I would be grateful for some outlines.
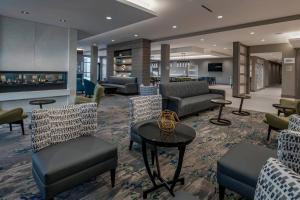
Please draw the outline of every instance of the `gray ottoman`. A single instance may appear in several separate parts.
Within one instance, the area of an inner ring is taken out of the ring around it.
[[[277,158],[276,150],[272,150],[265,147],[260,146],[246,143],[240,143],[230,150],[218,161],[217,166],[217,180],[219,185],[220,199],[224,198],[225,187],[235,192],[248,199],[253,199],[258,178],[261,170],[263,166],[270,157]]]
[[[112,186],[114,186],[115,178],[115,172],[117,165],[117,146],[107,143],[100,139],[93,136],[82,136],[68,141],[47,147],[37,152],[32,154],[32,173],[43,198],[46,199],[51,199],[57,194],[71,188],[88,180],[91,178],[110,170]]]

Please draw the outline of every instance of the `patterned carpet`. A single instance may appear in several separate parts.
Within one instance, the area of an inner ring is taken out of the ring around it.
[[[232,121],[232,125],[228,127],[221,127],[209,123],[209,119],[217,114],[218,110],[204,112],[197,116],[193,116],[183,119],[182,122],[194,128],[197,133],[195,140],[187,147],[182,170],[181,176],[185,176],[185,186],[178,185],[175,190],[187,191],[195,195],[200,199],[218,199],[216,179],[216,161],[233,146],[242,141],[268,146],[275,149],[276,143],[275,139],[269,144],[265,141],[267,126],[262,122],[264,113],[251,112],[251,116],[246,117],[242,117],[231,114],[231,108],[225,108],[223,116]],[[132,151],[128,150],[128,96],[106,96],[98,113],[98,119],[99,123],[97,137],[118,145],[119,161],[116,178],[116,187],[112,189],[110,185],[110,176],[108,172],[57,196],[57,199],[108,199],[124,200],[131,199],[142,199],[142,190],[151,187],[151,182],[145,170],[139,146],[135,145]],[[31,166],[30,129],[26,129],[27,135],[22,136],[19,127],[14,127],[14,132],[9,132],[8,126],[0,126],[0,199],[40,199],[39,193],[31,174]],[[162,170],[162,174],[166,177],[172,177],[177,163],[177,150],[160,150],[160,161]],[[164,188],[152,193],[147,199],[171,199],[170,195]],[[227,192],[226,199],[239,199],[239,196],[231,192]],[[29,120],[26,121],[28,128]]]

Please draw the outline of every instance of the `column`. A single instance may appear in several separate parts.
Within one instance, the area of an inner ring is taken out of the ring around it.
[[[90,64],[91,80],[93,83],[97,83],[98,67],[98,47],[96,46],[91,46],[91,62]]]
[[[170,72],[170,45],[168,44],[162,44],[161,47],[161,83],[167,83],[169,82]]]
[[[300,49],[296,49],[296,63],[295,68],[296,68],[295,72],[296,70],[295,77],[295,97],[296,99],[300,99]]]

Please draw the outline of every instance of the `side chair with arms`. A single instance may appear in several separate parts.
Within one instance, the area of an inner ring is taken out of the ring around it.
[[[24,123],[23,121],[26,117],[27,119],[27,114],[24,112],[22,108],[17,108],[9,110],[2,110],[0,107],[0,125],[3,124],[9,124],[10,128],[10,131],[12,131],[12,124],[20,124],[21,126],[23,136],[25,134],[24,127]]]
[[[281,99],[280,102],[280,104],[287,105],[292,105],[296,108],[295,111],[286,111],[285,116],[279,116],[275,114],[266,113],[265,116],[264,122],[267,124],[268,124],[268,132],[267,141],[268,139],[269,141],[272,130],[279,132],[282,130],[287,129],[289,125],[289,116],[292,114],[296,114],[300,115],[300,101],[297,101],[285,99]],[[284,112],[279,109],[278,111],[278,115],[279,114]]]
[[[104,87],[100,86],[102,85],[97,84],[94,89],[93,97],[91,98],[80,96],[76,96],[75,103],[75,104],[92,103],[96,103],[97,105],[97,107],[99,107],[101,99],[101,98],[105,96],[104,91]]]
[[[92,81],[85,79],[82,81],[84,82],[84,86],[85,96],[90,97],[93,95],[95,86],[95,82],[94,84]]]

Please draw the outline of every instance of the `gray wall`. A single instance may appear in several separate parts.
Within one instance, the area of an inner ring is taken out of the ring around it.
[[[63,96],[60,100],[62,104],[73,103],[76,93],[76,71],[77,65],[76,61],[77,57],[76,53],[77,41],[77,30],[59,27],[23,20],[1,16],[0,17],[0,70],[9,71],[68,71],[68,89],[69,95]],[[14,103],[19,105],[21,103],[15,102]],[[25,104],[29,104],[27,100]],[[1,103],[1,99],[1,93],[0,98]]]
[[[215,59],[207,59],[191,60],[191,63],[194,65],[198,65],[198,73],[199,77],[208,76],[212,77],[216,77],[217,84],[230,84],[230,77],[232,77],[232,73],[233,63],[232,58],[219,58]],[[208,63],[223,63],[223,72],[208,72]]]

